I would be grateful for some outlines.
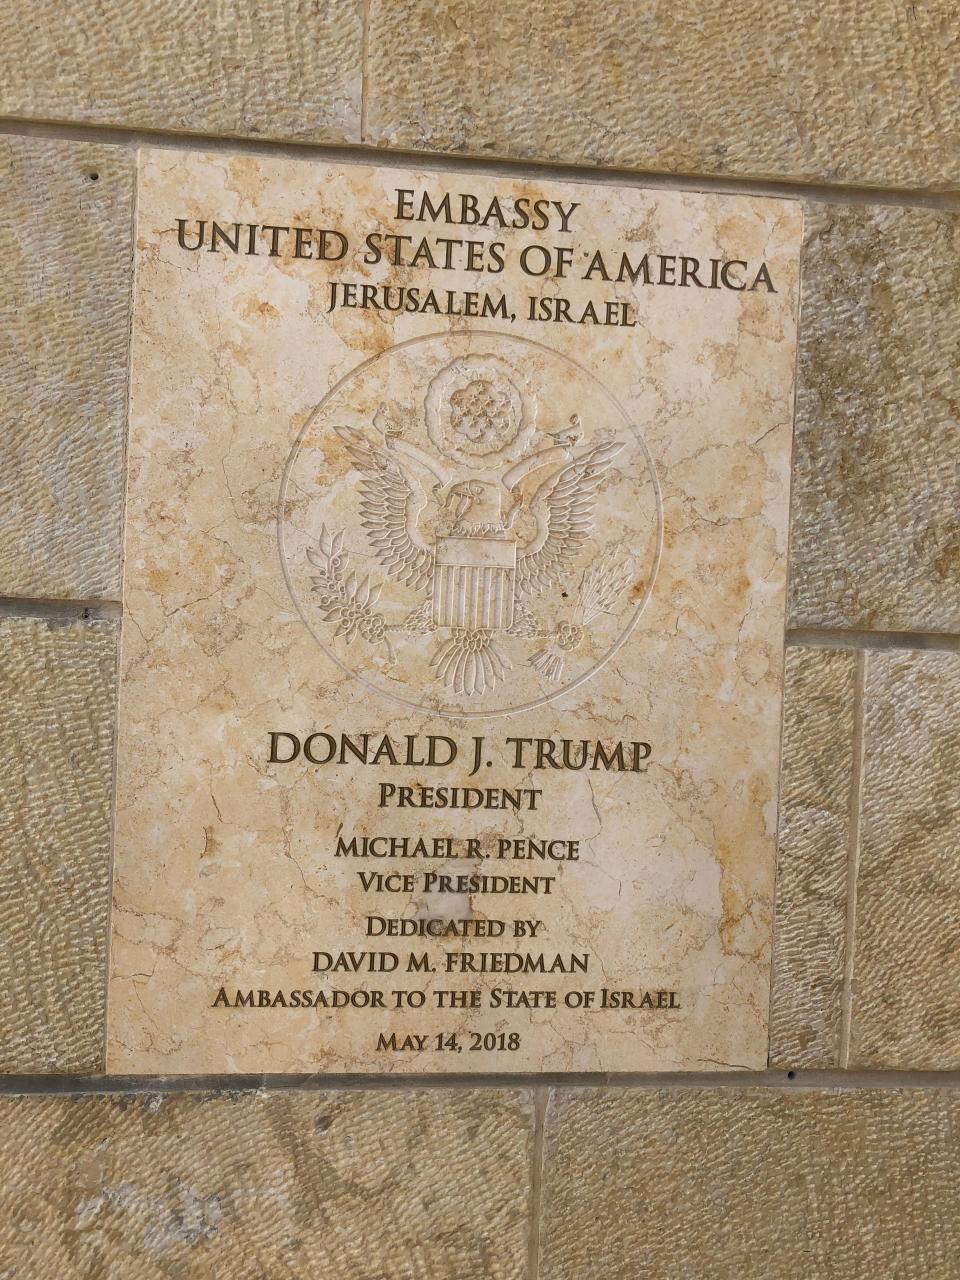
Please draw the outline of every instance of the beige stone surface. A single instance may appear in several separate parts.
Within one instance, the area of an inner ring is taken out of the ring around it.
[[[857,655],[829,649],[793,648],[787,650],[786,668],[770,1041],[770,1063],[787,1067],[826,1068],[839,1066],[839,1053],[853,770],[854,705]]]
[[[362,23],[360,0],[327,0],[291,6],[274,0],[251,7],[232,2],[190,11],[170,0],[148,3],[126,0],[103,9],[79,5],[65,8],[49,0],[38,5],[12,4],[0,18],[0,113],[32,119],[79,121],[120,127],[332,142],[359,141]]]
[[[889,653],[870,654],[867,683],[863,799],[853,980],[850,1066],[878,1068],[957,1070],[960,1064],[960,785],[954,755],[960,735],[960,655],[945,653]]]
[[[692,0],[639,8],[628,0],[588,6],[573,0],[536,0],[522,5],[492,5],[476,0],[372,0],[369,46],[369,138],[385,145],[623,166],[651,170],[910,186],[957,182],[959,149],[957,57],[960,19],[950,0],[908,6],[885,0],[861,7],[842,0],[752,0],[735,8]]]
[[[466,1275],[518,1280],[526,1276],[532,1110],[525,1094],[502,1091],[407,1091],[391,1092],[283,1092],[231,1095],[20,1097],[1,1100],[3,1180],[0,1186],[0,1274],[21,1280],[79,1280],[94,1276],[141,1280],[263,1280],[275,1277],[321,1277],[325,1280],[455,1280]]]
[[[960,215],[925,209],[813,206],[806,219],[792,511],[789,616],[794,626],[858,627],[881,630],[957,631],[960,626],[960,525],[958,521],[960,404]]]
[[[766,1064],[780,711],[786,528],[800,214],[794,202],[343,166],[267,158],[142,153],[124,594],[115,897],[108,1060],[113,1072],[712,1069]],[[700,263],[701,283],[681,282],[682,256]],[[286,226],[273,257],[262,224]],[[559,310],[563,299],[575,322],[530,319]],[[283,763],[312,734],[311,756]],[[617,280],[625,253],[638,278]]]
[[[0,625],[0,955],[5,987],[4,1012],[0,1029],[0,1070],[7,1072],[88,1071],[102,1069],[110,860],[110,801],[115,700],[116,624],[100,622],[52,623],[36,620],[4,620]]]
[[[947,1090],[780,1091],[727,1089],[723,1090],[624,1090],[555,1092],[547,1120],[541,1236],[540,1280],[628,1280],[649,1276],[667,1280],[874,1280],[879,1276],[908,1280],[953,1280],[960,1243],[960,1169],[955,1156],[960,1094]]]
[[[133,157],[121,148],[9,136],[0,140],[0,169],[4,176],[0,237],[5,271],[0,310],[4,341],[0,365],[0,594],[40,597],[117,597],[119,592],[119,550],[132,265]]]

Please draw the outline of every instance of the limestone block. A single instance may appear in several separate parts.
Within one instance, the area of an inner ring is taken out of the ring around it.
[[[122,148],[29,138],[0,138],[3,214],[0,237],[5,274],[0,303],[0,323],[5,338],[0,365],[0,594],[42,597],[117,597],[119,590],[119,552],[132,250],[133,156]]]
[[[870,655],[866,696],[863,802],[857,903],[850,1066],[950,1070],[960,1068],[960,778],[957,771],[956,746],[960,738],[960,654],[887,652]]]
[[[794,455],[789,612],[793,626],[859,627],[882,630],[956,631],[960,625],[960,523],[957,518],[960,462],[960,215],[926,209],[819,206],[807,212]]]
[[[454,1280],[468,1276],[518,1280],[526,1275],[532,1109],[525,1094],[502,1091],[413,1091],[276,1092],[217,1095],[25,1097],[1,1100],[0,1153],[5,1174],[0,1191],[0,1274],[76,1280],[94,1276],[121,1276],[128,1280],[264,1280],[268,1277],[320,1277],[324,1280]]]
[[[423,303],[423,312],[358,310],[295,252],[221,254],[169,231],[181,214],[260,219],[258,210],[311,208],[315,193],[355,247],[374,218],[406,235],[411,190],[424,210],[444,206],[455,175],[166,149],[141,151],[117,788],[116,859],[107,1066],[119,1072],[324,1071],[599,1071],[766,1066],[782,669],[795,295],[802,227],[797,203],[472,177],[477,207],[574,207],[585,244],[651,245],[737,243],[744,260],[767,262],[772,291],[695,298],[688,288],[651,294],[638,264],[632,328],[588,323],[555,335],[530,317],[554,289],[524,272],[529,236],[520,227],[484,230],[504,265],[486,322],[465,330],[478,265],[362,268],[375,296]],[[281,995],[250,1018],[241,991],[250,985],[311,993],[294,1013]],[[390,1001],[402,974],[422,974],[422,1018]],[[338,954],[379,937],[392,954],[367,953],[354,985]],[[311,725],[362,738],[361,752],[335,742],[324,766]],[[461,1033],[462,1058],[431,1038],[401,1048],[411,1032]],[[372,867],[387,834],[410,862]],[[350,991],[350,1008],[330,1008],[331,990]],[[460,315],[436,319],[444,290]],[[385,1001],[377,1018],[353,994]],[[300,762],[268,746],[295,741]],[[586,303],[592,280],[569,285]]]
[[[526,4],[494,5],[477,0],[372,0],[369,42],[369,134],[382,145],[612,165],[671,172],[750,175],[882,185],[920,185],[955,181],[960,168],[957,62],[960,14],[948,0],[913,5],[884,0],[861,6],[842,0],[749,0],[734,7],[689,0],[654,5],[615,0],[600,5],[571,0],[530,0]]]
[[[253,6],[232,2],[192,9],[168,0],[122,0],[109,6],[71,5],[66,9],[52,0],[36,4],[14,3],[0,17],[0,113],[22,117],[90,122],[118,127],[334,142],[359,141],[362,28],[361,0],[325,0],[321,3],[286,4],[275,0]]]
[[[8,1072],[93,1071],[102,1067],[110,852],[110,804],[115,686],[116,624],[103,622],[50,623],[18,618],[0,624],[0,967],[4,976],[4,1016],[0,1025],[0,1070]]]
[[[856,656],[848,651],[800,648],[787,650],[780,802],[780,813],[770,1051],[770,1063],[791,1067],[837,1067],[839,1058],[853,747],[854,693]]]
[[[540,1280],[691,1280],[872,1280],[881,1275],[906,1280],[951,1280],[960,1248],[960,1167],[956,1159],[956,1132],[960,1117],[960,1092],[943,1090],[790,1091],[725,1089],[557,1091],[547,1115]]]

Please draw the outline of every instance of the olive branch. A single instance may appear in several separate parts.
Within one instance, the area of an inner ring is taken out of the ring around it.
[[[368,575],[362,579],[349,568],[349,554],[343,550],[343,532],[330,534],[323,524],[316,548],[307,548],[306,554],[310,564],[319,571],[311,578],[313,592],[317,596],[319,608],[324,621],[335,623],[334,637],[343,636],[351,643],[359,636],[371,643],[376,643],[385,638],[386,627],[382,615],[375,609],[383,584],[372,584]]]

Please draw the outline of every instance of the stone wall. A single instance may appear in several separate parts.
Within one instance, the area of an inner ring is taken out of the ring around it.
[[[346,1280],[480,1276],[551,1280],[627,1277],[952,1277],[960,1246],[960,777],[953,757],[960,738],[960,15],[949,0],[636,4],[535,0],[511,7],[467,0],[343,0],[186,10],[167,1],[61,8],[19,1],[0,14],[0,154],[4,178],[0,476],[0,942],[6,991],[0,1037],[0,1276],[342,1277]],[[206,149],[248,147],[328,158],[416,151],[420,161],[491,173],[554,165],[568,176],[796,196],[806,209],[793,486],[779,860],[769,1070],[756,1076],[549,1078],[123,1080],[103,1078],[111,807],[110,747],[114,730],[135,150],[143,141]]]

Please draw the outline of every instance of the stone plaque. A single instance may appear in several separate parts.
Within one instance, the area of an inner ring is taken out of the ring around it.
[[[108,1069],[131,1073],[709,1070],[766,1065],[792,400],[801,213],[792,201],[151,149],[140,155],[134,341],[126,516]]]

